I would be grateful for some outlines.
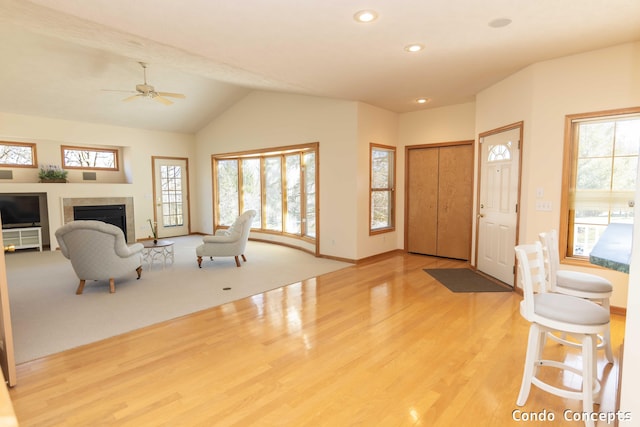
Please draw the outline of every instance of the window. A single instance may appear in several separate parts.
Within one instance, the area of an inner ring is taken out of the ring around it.
[[[217,221],[217,225],[231,225],[239,215],[239,174],[238,159],[231,160],[217,160],[215,164],[217,172],[215,175],[217,178],[216,192],[217,196],[217,212],[218,216]]]
[[[502,144],[494,145],[489,149],[488,158],[488,162],[497,162],[505,160],[511,160],[511,150],[510,150],[512,142],[510,141],[506,144]]]
[[[183,208],[182,179],[182,167],[175,165],[160,165],[160,171],[162,206],[163,210],[162,215],[163,227],[169,227],[184,226]]]
[[[240,212],[254,208],[258,213],[251,227],[267,232],[280,233],[312,240],[316,238],[316,196],[317,144],[306,145],[256,152],[239,153],[222,156],[213,156],[214,178],[214,187],[217,191],[215,203],[216,209],[215,227],[231,225]]]
[[[260,174],[260,159],[257,158],[242,159],[242,181],[243,210],[253,209],[258,213],[254,220],[257,223],[261,223],[261,217],[260,213],[261,209],[262,192]]]
[[[63,168],[70,169],[82,169],[105,170],[109,170],[118,171],[118,150],[114,149],[101,149],[81,147],[76,147],[62,146],[62,162]]]
[[[395,229],[395,214],[394,210],[395,202],[395,148],[376,144],[370,144],[370,234],[392,231]]]
[[[579,259],[588,257],[593,247],[609,223],[633,223],[633,208],[637,177],[638,159],[640,152],[640,108],[632,109],[567,116],[566,121],[564,181],[562,200],[564,206],[561,224],[561,244],[566,250],[561,250],[561,256]]]
[[[0,166],[23,167],[37,167],[36,150],[36,145],[29,143],[7,142],[0,141]]]
[[[275,231],[282,231],[283,204],[282,171],[282,157],[268,157],[264,159],[265,165],[265,172],[264,176],[265,188],[265,219],[264,228]]]

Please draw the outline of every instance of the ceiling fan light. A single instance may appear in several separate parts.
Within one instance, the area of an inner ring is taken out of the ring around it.
[[[128,102],[140,97],[149,98],[168,106],[172,104],[174,102],[166,98],[167,97],[183,99],[187,98],[184,94],[168,92],[159,92],[155,90],[153,86],[147,83],[146,70],[147,64],[143,62],[138,62],[143,69],[143,73],[144,83],[135,85],[135,94],[127,98],[123,99],[123,101]],[[131,91],[123,91],[127,93]]]

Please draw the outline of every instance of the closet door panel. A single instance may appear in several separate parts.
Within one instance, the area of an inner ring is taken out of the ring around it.
[[[425,148],[409,150],[408,161],[408,221],[407,244],[408,252],[431,255],[437,255],[437,234],[438,220],[437,216],[438,196],[438,148]]]
[[[470,255],[471,241],[472,210],[473,145],[460,145],[458,146],[441,147],[439,152],[438,217],[437,256],[469,260]]]

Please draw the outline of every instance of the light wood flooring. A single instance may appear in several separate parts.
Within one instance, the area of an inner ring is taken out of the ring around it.
[[[513,421],[513,410],[554,412],[556,419],[550,426],[583,425],[561,420],[564,409],[581,410],[580,402],[554,397],[534,387],[525,408],[514,405],[520,385],[529,324],[522,319],[517,308],[522,297],[516,293],[452,293],[422,270],[464,266],[463,262],[406,254],[396,254],[279,289],[17,366],[19,384],[9,391],[20,426],[465,426],[544,425]],[[603,380],[604,394],[600,411],[615,411],[619,351],[624,333],[624,317],[612,315],[612,336],[616,364],[606,365],[603,353],[598,354],[598,377]],[[579,365],[579,354],[550,342],[544,352]],[[574,375],[551,372],[547,375],[576,388],[581,384]]]

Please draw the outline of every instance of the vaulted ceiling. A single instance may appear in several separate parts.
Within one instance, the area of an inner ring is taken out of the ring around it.
[[[341,0],[308,1],[290,0],[248,1],[218,0],[0,0],[0,112],[15,113],[193,134],[252,90],[259,89],[360,101],[399,113],[472,101],[476,93],[532,63],[640,39],[640,0],[545,0],[525,1],[503,0],[375,0],[350,2]],[[122,102],[144,80],[140,62],[148,63],[147,80],[158,91],[184,93],[187,99],[173,99],[170,107],[148,98]],[[378,17],[371,23],[357,23],[353,14],[362,9],[376,10]],[[417,43],[425,48],[418,52],[407,52],[406,45]],[[416,98],[430,98],[427,104],[416,104]]]

